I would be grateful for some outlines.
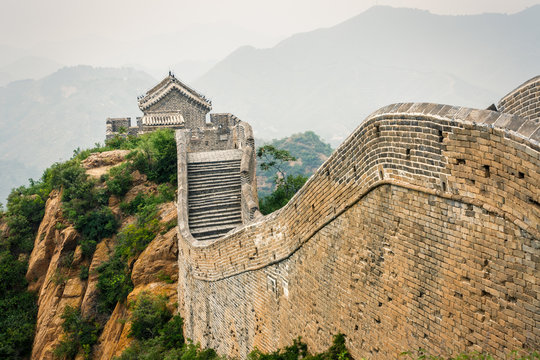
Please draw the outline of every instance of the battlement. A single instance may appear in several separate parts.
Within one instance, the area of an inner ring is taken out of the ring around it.
[[[185,315],[187,336],[228,356],[244,357],[255,346],[263,351],[273,351],[301,335],[314,352],[328,347],[332,334],[344,332],[353,358],[394,359],[401,351],[419,348],[443,355],[464,351],[486,351],[502,358],[510,350],[540,347],[540,297],[538,260],[540,256],[540,125],[536,119],[499,112],[434,104],[408,103],[389,105],[371,114],[326,161],[285,207],[265,217],[258,217],[220,237],[201,242],[190,237],[186,208],[189,204],[185,180],[179,181],[178,211],[179,221],[179,282],[180,312]],[[189,140],[180,130],[177,134],[179,180],[185,171],[187,159],[182,154]]]
[[[498,105],[499,111],[520,116],[527,119],[540,121],[540,75],[527,81],[519,86],[501,99]]]

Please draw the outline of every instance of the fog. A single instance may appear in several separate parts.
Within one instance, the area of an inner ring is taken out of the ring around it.
[[[227,1],[213,0],[200,1],[172,0],[102,0],[84,1],[62,0],[2,0],[2,10],[0,14],[0,67],[7,66],[24,57],[39,57],[58,65],[129,66],[144,70],[157,78],[170,69],[183,73],[190,79],[196,78],[207,70],[215,63],[240,46],[249,45],[259,48],[271,47],[292,34],[334,25],[362,12],[375,5],[384,5],[424,9],[437,14],[475,14],[488,12],[505,13],[515,13],[540,2],[540,0],[378,0],[276,0],[272,1],[236,0]]]

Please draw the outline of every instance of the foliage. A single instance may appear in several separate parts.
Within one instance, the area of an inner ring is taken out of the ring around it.
[[[157,206],[162,203],[169,202],[174,200],[174,188],[169,184],[160,184],[158,187],[158,194],[155,195],[140,193],[130,202],[124,202],[120,204],[120,209],[125,213],[131,215],[137,214],[138,223],[144,223],[154,218],[157,214]]]
[[[4,250],[0,252],[0,312],[3,316],[0,316],[0,358],[5,359],[17,359],[29,357],[33,341],[33,337],[37,312],[36,298],[35,294],[26,291],[27,285],[25,277],[27,263],[19,261],[8,251]]]
[[[269,195],[260,199],[259,203],[259,207],[262,214],[269,214],[285,206],[298,190],[304,185],[308,178],[302,175],[289,175],[284,179],[277,179],[277,185],[275,190]]]
[[[257,155],[261,160],[259,163],[260,168],[264,171],[268,171],[272,170],[276,172],[278,177],[285,177],[284,165],[288,162],[297,160],[296,158],[290,155],[290,153],[286,150],[279,149],[272,145],[265,145],[258,148],[257,151]]]
[[[102,239],[113,235],[116,231],[118,224],[110,209],[106,207],[109,195],[106,189],[98,187],[96,182],[88,176],[78,160],[74,159],[60,164],[56,164],[46,170],[42,180],[52,188],[63,189],[62,198],[62,204],[64,216],[73,224],[75,228],[82,236],[80,242],[84,256],[90,258],[94,251],[97,243]]]
[[[115,250],[115,255],[127,259],[135,256],[141,253],[146,247],[155,237],[159,231],[160,225],[158,219],[154,219],[142,224],[132,224],[128,225],[118,234],[117,243]]]
[[[98,280],[97,287],[99,291],[98,302],[98,310],[102,313],[111,313],[117,302],[124,301],[133,288],[133,285],[131,281],[130,270],[125,259],[115,254],[109,260],[98,267]]]
[[[496,358],[490,354],[477,352],[461,353],[453,357],[443,357],[434,355],[430,355],[426,350],[420,348],[416,351],[407,351],[400,354],[401,357],[405,357],[409,359],[420,360],[493,360]],[[540,353],[536,351],[529,352],[523,351],[519,352],[517,351],[513,351],[505,357],[509,360],[540,360]]]
[[[106,207],[100,207],[98,208],[78,217],[75,223],[75,228],[82,234],[81,246],[83,255],[90,258],[94,252],[97,244],[101,239],[112,236],[117,231],[118,223],[110,208]]]
[[[308,348],[306,344],[302,342],[300,337],[293,340],[293,344],[281,350],[278,350],[272,353],[265,354],[256,349],[248,355],[248,360],[296,360],[300,359],[311,360],[352,360],[352,357],[345,345],[345,336],[342,334],[338,334],[333,337],[333,344],[325,352],[313,355],[308,352]]]
[[[45,184],[31,180],[31,183],[29,187],[22,186],[13,190],[8,197],[7,210],[4,215],[5,220],[9,228],[7,236],[2,239],[2,248],[10,251],[14,254],[23,253],[30,253],[32,249],[35,234],[44,215],[45,205],[48,195]]]
[[[331,154],[333,150],[330,145],[325,143],[312,131],[308,131],[303,133],[294,134],[288,137],[277,140],[273,140],[268,144],[278,149],[282,149],[288,151],[297,161],[284,163],[282,167],[283,172],[289,175],[298,175],[311,176]],[[272,184],[275,173],[273,169],[266,171],[261,168],[257,175],[259,179],[258,190],[260,197],[264,197],[270,194],[273,190]]]
[[[18,359],[30,356],[37,312],[36,299],[35,294],[27,292],[27,282],[25,278],[27,267],[26,259],[33,247],[34,238],[44,214],[45,203],[50,189],[48,184],[42,181],[31,180],[28,187],[22,186],[13,190],[8,198],[6,211],[2,213],[2,220],[8,225],[8,230],[0,234],[0,314],[0,359]]]
[[[131,330],[128,336],[141,340],[153,338],[159,334],[159,330],[163,328],[166,323],[170,320],[172,316],[170,312],[167,308],[167,298],[163,296],[153,296],[144,292],[139,294],[136,300],[132,305],[131,326]]]
[[[133,310],[131,318],[131,331],[130,336],[134,337],[135,341],[123,353],[119,359],[125,360],[130,359],[182,359],[186,360],[191,357],[182,357],[188,348],[191,352],[196,347],[195,353],[202,354],[201,348],[190,344],[184,344],[183,327],[183,320],[179,315],[172,316],[166,305],[166,298],[161,296],[153,296],[142,292],[132,306]],[[213,359],[216,357],[192,357],[199,359]]]
[[[119,197],[124,196],[131,187],[132,183],[132,177],[129,169],[126,163],[125,164],[112,168],[109,173],[113,177],[106,181],[107,187],[110,193]]]
[[[160,184],[168,182],[174,185],[177,185],[177,161],[176,142],[174,136],[174,132],[170,129],[161,129],[140,137],[140,141],[138,144],[138,150],[131,155],[132,164],[132,168],[146,174],[149,180],[153,181]]]
[[[284,169],[287,162],[297,160],[286,150],[281,150],[271,145],[265,145],[257,149],[257,156],[262,160],[259,164],[263,171],[275,171],[273,179],[275,186],[274,192],[265,197],[260,197],[259,206],[261,213],[268,214],[284,206],[304,184],[307,180],[307,176],[299,175],[294,176],[286,174]]]
[[[80,269],[80,271],[79,276],[80,280],[87,280],[89,276],[89,267],[85,265],[82,265]]]
[[[31,252],[36,234],[44,214],[46,201],[52,189],[62,190],[62,201],[63,215],[81,234],[80,244],[85,257],[90,258],[98,242],[117,233],[118,221],[107,206],[110,193],[122,197],[131,187],[131,172],[137,168],[135,161],[144,171],[150,180],[160,182],[157,195],[145,200],[143,206],[134,206],[133,214],[137,214],[138,223],[121,234],[119,251],[99,269],[98,288],[101,292],[97,307],[109,313],[119,301],[123,300],[132,289],[127,256],[136,256],[160,230],[156,219],[158,203],[174,200],[174,186],[167,181],[176,182],[176,147],[172,131],[162,131],[157,133],[137,137],[113,138],[104,145],[98,144],[92,149],[75,151],[72,159],[62,163],[56,163],[44,171],[40,181],[30,180],[30,184],[12,190],[5,208],[0,207],[0,220],[7,225],[7,230],[0,232],[0,321],[0,358],[12,359],[29,356],[32,344],[37,311],[35,295],[27,292],[27,283],[25,277],[27,266],[26,260]],[[90,178],[79,164],[93,152],[102,152],[114,149],[137,149],[132,158],[134,163],[115,167],[106,178],[107,186]],[[74,352],[82,350],[88,355],[96,330],[91,321],[72,314],[66,317],[70,331],[80,326],[84,330],[67,334],[58,351],[60,357],[70,357]],[[66,268],[71,267],[70,256],[61,259],[62,264],[54,279],[59,285],[67,280]],[[82,266],[79,275],[81,279],[88,279],[88,266]],[[67,222],[54,226],[59,230],[65,229]]]
[[[53,352],[55,356],[61,359],[73,359],[81,350],[85,359],[90,359],[92,347],[97,342],[101,328],[100,324],[92,319],[83,317],[78,309],[70,306],[66,306],[61,317],[63,320],[63,326],[64,335],[60,342]]]

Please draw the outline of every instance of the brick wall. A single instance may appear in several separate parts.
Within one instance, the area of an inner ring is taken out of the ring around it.
[[[512,91],[500,100],[498,107],[501,112],[517,115],[529,119],[535,119],[540,122],[540,76],[531,79],[521,85]]]
[[[162,99],[161,99],[146,110],[145,109],[145,114],[159,113],[164,112],[177,112],[181,113],[185,121],[185,128],[193,129],[205,126],[205,117],[209,110],[196,102],[190,100],[184,96],[177,90],[173,89]]]
[[[186,321],[186,335],[225,354],[243,357],[255,346],[266,352],[288,344],[293,338],[302,335],[313,350],[321,350],[329,345],[332,333],[345,332],[353,357],[394,358],[400,351],[422,347],[439,354],[467,350],[484,350],[500,355],[511,349],[540,348],[540,178],[539,155],[540,125],[533,121],[502,113],[431,104],[395,104],[371,114],[349,137],[283,209],[237,229],[233,233],[204,245],[192,241],[187,234],[182,193],[185,189],[179,188],[179,308]],[[179,141],[179,172],[182,164]]]

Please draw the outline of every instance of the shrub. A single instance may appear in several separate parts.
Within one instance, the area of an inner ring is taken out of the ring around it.
[[[176,144],[173,131],[169,129],[161,129],[140,137],[139,148],[131,157],[132,161],[132,168],[146,174],[149,180],[159,183],[164,183],[168,182],[174,185],[177,183],[177,159]]]
[[[126,260],[119,256],[113,255],[108,261],[104,263],[97,269],[99,273],[97,287],[99,291],[98,302],[98,311],[105,313],[111,313],[117,302],[124,301],[133,288],[133,285],[131,281],[130,270],[126,262]]]
[[[162,296],[152,296],[145,292],[139,294],[136,300],[132,305],[131,326],[131,330],[128,336],[141,340],[151,339],[157,336],[159,332],[170,319],[172,317],[166,305],[167,304],[166,297]]]
[[[24,276],[26,272],[27,264],[19,261],[12,256],[10,253],[5,251],[0,254],[0,314],[0,358],[5,359],[12,359],[29,358],[32,346],[34,334],[37,311],[36,298],[35,294],[26,291],[27,283]]]
[[[82,265],[80,269],[80,271],[79,276],[80,280],[87,280],[89,276],[89,267],[85,265]]]
[[[114,195],[120,197],[124,196],[131,187],[132,183],[132,177],[128,168],[126,164],[115,167],[110,170],[110,175],[113,178],[109,178],[106,182],[108,190]]]
[[[159,230],[159,223],[157,219],[153,219],[143,224],[132,224],[128,225],[118,234],[117,243],[115,250],[116,254],[126,259],[133,257],[141,253],[146,247],[155,237]]]
[[[80,313],[79,309],[70,306],[66,306],[61,317],[63,319],[63,323],[62,327],[64,331],[64,335],[60,342],[53,352],[55,356],[62,359],[72,359],[82,350],[85,359],[89,359],[91,355],[91,348],[97,342],[101,328],[100,324],[92,319],[83,317]]]
[[[285,206],[298,190],[304,185],[307,180],[307,177],[300,175],[289,175],[284,179],[278,179],[276,189],[269,195],[260,199],[259,206],[261,213],[268,214],[273,212]]]

